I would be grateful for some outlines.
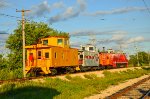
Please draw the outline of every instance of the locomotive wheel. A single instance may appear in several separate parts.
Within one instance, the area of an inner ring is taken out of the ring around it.
[[[66,69],[66,73],[74,73],[75,71],[76,70],[72,67],[67,67]]]
[[[56,75],[57,73],[57,69],[51,69],[51,75]]]

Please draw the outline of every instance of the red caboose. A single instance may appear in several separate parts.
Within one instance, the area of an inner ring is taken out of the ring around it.
[[[112,68],[123,67],[127,67],[128,65],[128,61],[125,54],[123,53],[116,53],[112,50],[108,50],[107,52],[100,52],[99,54],[100,66],[107,68]]]

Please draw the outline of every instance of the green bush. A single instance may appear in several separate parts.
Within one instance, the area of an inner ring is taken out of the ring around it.
[[[11,79],[20,78],[24,77],[22,75],[22,69],[20,69],[10,70],[6,68],[1,70],[0,71],[0,80],[4,80]]]

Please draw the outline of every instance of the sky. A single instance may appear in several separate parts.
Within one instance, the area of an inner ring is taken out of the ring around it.
[[[20,9],[31,10],[25,13],[25,17],[31,21],[42,22],[46,23],[51,27],[60,31],[66,32],[70,34],[70,41],[71,47],[79,48],[81,44],[82,45],[86,44],[91,43],[95,44],[101,51],[103,46],[107,49],[123,50],[125,53],[130,54],[136,53],[138,51],[150,51],[150,0],[0,0],[0,53],[6,53],[7,51],[5,47],[5,42],[10,34],[13,34],[13,30],[17,27],[17,23],[21,18],[21,13],[15,11]]]

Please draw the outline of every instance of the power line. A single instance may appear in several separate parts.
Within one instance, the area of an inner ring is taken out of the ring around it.
[[[1,16],[3,16],[11,18],[21,19],[22,17],[15,16],[2,13],[0,13]],[[31,21],[29,19],[25,18],[25,21]]]
[[[144,4],[147,9],[148,13],[150,14],[150,10],[145,1],[146,0],[142,0]]]
[[[4,16],[12,18],[18,18],[16,19],[21,18],[21,17],[14,16],[2,13],[0,13],[1,16]]]

